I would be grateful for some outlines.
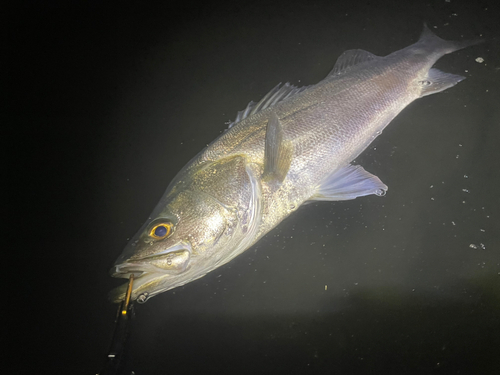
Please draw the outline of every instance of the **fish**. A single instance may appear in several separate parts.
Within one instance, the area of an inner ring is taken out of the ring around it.
[[[230,261],[252,246],[298,208],[310,202],[349,200],[368,195],[384,196],[389,188],[379,178],[353,162],[403,109],[416,99],[444,91],[466,78],[432,68],[436,61],[445,55],[480,42],[480,40],[448,41],[439,38],[425,24],[420,37],[416,43],[383,57],[358,49],[348,50],[340,56],[330,73],[316,84],[299,88],[289,83],[277,85],[258,102],[250,102],[222,134],[194,157],[173,179],[149,218],[129,242],[110,270],[112,277],[134,278],[131,300],[143,303],[153,296],[196,280]],[[124,300],[127,284],[111,290],[109,297],[114,303]]]

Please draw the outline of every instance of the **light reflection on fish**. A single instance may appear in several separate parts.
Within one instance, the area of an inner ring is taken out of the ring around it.
[[[417,43],[382,58],[363,50],[350,50],[341,55],[330,74],[316,85],[298,88],[289,84],[275,86],[259,103],[251,102],[237,117],[230,127],[186,165],[173,180],[148,220],[128,244],[111,270],[112,277],[128,278],[133,272],[135,279],[132,298],[142,302],[157,294],[193,281],[226,263],[249,248],[285,218],[306,202],[347,200],[371,194],[384,195],[388,187],[377,177],[351,163],[382,131],[399,112],[416,99],[445,90],[463,80],[462,76],[445,73],[431,66],[444,55],[476,43],[477,41],[450,42],[440,39],[425,27]],[[111,292],[110,297],[115,302],[124,299],[125,285]]]

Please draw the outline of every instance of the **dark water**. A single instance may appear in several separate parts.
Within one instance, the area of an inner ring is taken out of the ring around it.
[[[498,189],[500,182],[500,60],[498,15],[492,2],[442,2],[311,2],[308,6],[289,3],[259,6],[250,2],[225,6],[177,7],[156,11],[20,9],[9,12],[7,58],[8,95],[2,122],[16,133],[7,164],[16,174],[8,180],[10,216],[15,219],[4,250],[16,254],[15,269],[10,264],[6,300],[16,323],[7,325],[18,373],[48,373],[95,374],[101,367],[111,339],[115,307],[107,302],[107,292],[119,283],[106,273],[128,240],[143,223],[173,177],[191,157],[214,139],[250,100],[258,100],[279,81],[308,86],[324,78],[342,51],[358,47],[383,56],[417,41],[424,19],[440,37],[453,40],[483,36],[488,42],[444,57],[436,66],[444,71],[467,76],[466,80],[446,92],[418,100],[405,109],[356,162],[390,186],[386,197],[367,197],[345,202],[312,204],[302,208],[240,257],[196,282],[163,294],[136,308],[125,367],[127,374],[269,373],[288,374],[497,374],[500,367],[500,209]]]

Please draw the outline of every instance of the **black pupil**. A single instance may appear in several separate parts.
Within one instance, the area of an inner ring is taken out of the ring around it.
[[[165,236],[167,232],[167,228],[164,226],[158,226],[155,230],[155,234],[157,237],[161,237]]]

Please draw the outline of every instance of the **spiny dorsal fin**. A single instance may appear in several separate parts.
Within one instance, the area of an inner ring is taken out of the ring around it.
[[[236,119],[229,125],[229,129],[230,128],[244,119],[250,116],[274,105],[277,103],[306,90],[309,86],[300,87],[300,88],[290,84],[291,83],[286,83],[281,87],[281,83],[276,86],[263,97],[258,103],[251,101],[244,110],[238,112]]]
[[[267,182],[276,182],[280,183],[283,181],[287,174],[291,164],[292,154],[292,147],[290,143],[283,140],[283,130],[277,114],[273,112],[268,121],[265,138],[264,169],[262,179]]]
[[[339,75],[344,73],[352,67],[368,61],[371,61],[380,57],[361,49],[346,50],[338,59],[334,67],[327,77],[331,77]]]

